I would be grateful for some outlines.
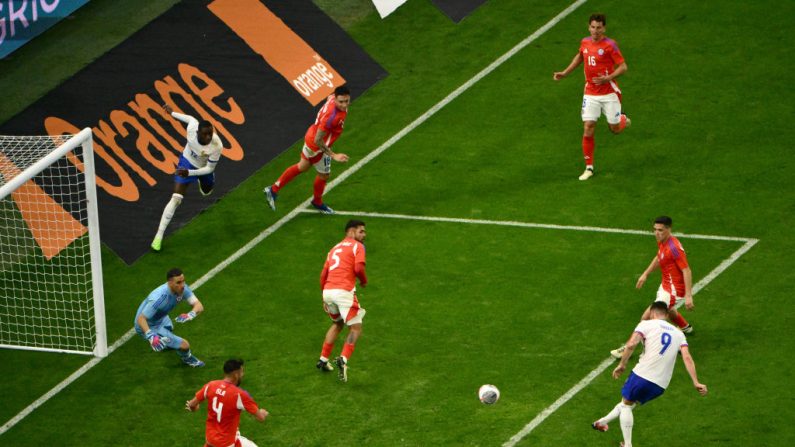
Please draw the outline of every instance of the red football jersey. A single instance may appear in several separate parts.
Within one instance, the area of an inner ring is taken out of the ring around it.
[[[240,412],[245,410],[252,414],[256,413],[259,407],[247,392],[233,384],[224,380],[216,380],[207,383],[196,393],[195,398],[200,402],[206,399],[208,403],[208,414],[206,422],[206,440],[208,444],[217,447],[225,447],[235,444],[236,436],[239,428]]]
[[[331,249],[328,254],[324,266],[324,271],[328,271],[323,288],[324,290],[333,289],[354,290],[356,283],[356,277],[355,266],[359,263],[365,263],[365,248],[363,244],[352,238],[346,238]]]
[[[613,93],[621,94],[621,92],[615,79],[605,84],[594,84],[592,79],[599,76],[609,75],[615,70],[615,66],[624,62],[624,59],[620,51],[616,42],[609,38],[605,37],[595,43],[591,37],[587,37],[582,39],[579,51],[583,59],[585,77],[586,81],[585,88],[585,94],[590,95],[605,95]]]
[[[665,291],[674,294],[679,297],[685,297],[685,285],[682,270],[689,267],[684,249],[676,237],[671,236],[664,242],[658,242],[658,251],[657,255],[659,262],[662,275],[662,286]]]
[[[316,120],[309,128],[305,135],[305,143],[312,151],[318,151],[319,147],[315,143],[316,134],[318,129],[324,130],[326,137],[326,145],[330,148],[343,131],[344,121],[347,115],[347,111],[341,111],[336,106],[334,95],[330,95],[324,105],[318,113]]]

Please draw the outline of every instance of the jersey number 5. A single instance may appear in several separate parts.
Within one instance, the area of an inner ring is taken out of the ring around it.
[[[213,410],[216,414],[218,423],[220,423],[221,422],[223,403],[218,404],[218,399],[217,397],[213,397],[212,406]]]
[[[592,66],[596,66],[596,56],[588,56],[587,61],[588,61],[588,65]]]
[[[329,268],[329,271],[333,270],[338,267],[341,261],[338,255],[339,253],[343,251],[343,249],[337,249],[332,252],[331,256],[334,262]]]

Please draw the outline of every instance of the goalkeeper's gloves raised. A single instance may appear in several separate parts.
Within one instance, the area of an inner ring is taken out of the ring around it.
[[[145,333],[145,336],[150,343],[151,346],[154,351],[162,351],[165,347],[165,342],[160,336],[150,330]]]
[[[184,323],[188,321],[192,320],[197,316],[196,312],[192,311],[189,311],[191,312],[181,314],[176,318],[176,322],[180,323]]]

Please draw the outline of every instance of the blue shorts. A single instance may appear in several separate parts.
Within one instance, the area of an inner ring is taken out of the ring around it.
[[[169,317],[165,317],[159,324],[150,326],[150,330],[152,331],[162,338],[165,342],[166,347],[172,349],[177,350],[181,346],[183,339],[173,333],[173,325]],[[146,340],[145,334],[140,327],[136,323],[135,329],[139,336]]]
[[[631,372],[622,389],[622,397],[628,401],[639,402],[643,404],[658,397],[664,393],[665,389],[656,384],[636,375],[634,372]]]
[[[199,181],[204,187],[203,189],[212,189],[215,183],[214,173],[207,174],[200,176],[194,176],[182,177],[174,173],[174,179],[176,183],[189,184]],[[177,169],[183,168],[190,170],[199,169],[194,166],[182,155],[180,155]]]

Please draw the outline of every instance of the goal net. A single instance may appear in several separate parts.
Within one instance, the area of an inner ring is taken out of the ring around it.
[[[7,348],[88,354],[103,357],[107,355],[102,277],[92,139],[91,129],[85,129],[76,135],[52,136],[0,136],[0,347]]]

